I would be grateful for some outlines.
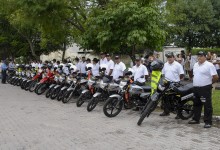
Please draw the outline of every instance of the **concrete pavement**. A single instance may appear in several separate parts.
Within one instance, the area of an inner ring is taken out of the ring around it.
[[[86,104],[79,108],[76,107],[75,103],[64,104],[61,102],[46,99],[44,95],[38,96],[34,93],[27,92],[20,89],[20,87],[15,87],[8,84],[4,85],[0,84],[0,150],[7,150],[57,150],[111,150],[115,149],[120,150],[128,150],[175,149],[191,150],[194,149],[202,149],[207,150],[220,149],[220,129],[216,127],[212,127],[211,129],[203,129],[203,122],[199,125],[188,125],[187,121],[175,120],[173,115],[166,117],[159,117],[158,112],[154,112],[150,117],[145,119],[141,127],[137,126],[136,124],[139,118],[139,113],[131,110],[123,110],[116,118],[108,118],[103,114],[101,105],[96,108],[93,112],[89,113],[86,110]],[[215,126],[219,126],[218,122],[214,122]]]

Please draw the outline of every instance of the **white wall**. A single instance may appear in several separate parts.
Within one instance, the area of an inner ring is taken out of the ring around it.
[[[83,52],[83,50],[80,50],[78,46],[75,44],[71,45],[73,46],[68,47],[65,54],[65,58],[69,58],[67,59],[71,58],[69,59],[74,60],[74,58],[79,57],[85,56],[87,58],[93,59],[95,56],[89,53],[77,53],[79,52]],[[60,51],[56,51],[58,52],[53,52],[48,55],[41,55],[40,58],[42,61],[55,59],[57,60],[61,60],[62,58],[62,53],[64,52]],[[91,50],[90,52],[92,52]]]

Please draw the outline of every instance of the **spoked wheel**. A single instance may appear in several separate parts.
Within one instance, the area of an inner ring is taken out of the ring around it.
[[[53,90],[53,88],[49,88],[46,93],[45,96],[47,98],[49,98]]]
[[[53,88],[53,89],[50,96],[50,97],[53,101],[57,96],[59,94],[60,88]]]
[[[64,103],[68,103],[72,97],[74,92],[73,90],[69,90],[71,91],[66,91],[66,93],[65,93],[63,98],[62,101]]]
[[[61,101],[64,96],[65,92],[66,94],[67,89],[63,90],[61,90],[58,95],[57,98],[58,101]]]
[[[143,112],[140,117],[140,119],[139,119],[137,124],[140,126],[145,118],[146,116],[147,118],[156,107],[157,106],[157,102],[151,101],[150,99],[149,103],[145,104],[148,106],[145,107],[145,111],[144,109]]]
[[[36,87],[35,92],[37,95],[41,95],[42,94],[46,91],[47,87],[46,83],[41,83],[43,84],[40,84]]]
[[[76,105],[77,107],[81,107],[84,102],[85,102],[87,98],[91,97],[92,95],[88,93],[82,93],[78,98],[76,102]]]
[[[29,88],[29,91],[32,92],[34,91],[37,86],[37,82],[38,83],[36,80],[32,82]]]
[[[181,106],[178,111],[178,115],[181,119],[186,120],[192,117],[193,115],[193,101],[191,100],[187,100],[189,101],[182,101],[180,105],[181,105]]]
[[[123,106],[123,102],[120,100],[117,99],[119,98],[112,97],[110,98],[106,101],[106,102],[103,107],[103,111],[106,116],[109,117],[114,117],[118,115],[121,111]]]
[[[21,89],[25,89],[25,85],[27,81],[28,80],[25,81],[21,80],[20,83],[21,81],[21,86],[20,84]]]
[[[27,81],[27,83],[25,85],[25,91],[28,91],[30,86],[32,82],[33,81]]]
[[[99,98],[97,97],[92,97],[92,98],[89,102],[87,106],[87,111],[90,112],[96,107],[99,102]]]

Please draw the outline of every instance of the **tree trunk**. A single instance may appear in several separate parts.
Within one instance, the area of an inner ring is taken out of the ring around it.
[[[66,47],[66,43],[63,43],[63,48],[62,61],[65,59]]]
[[[40,60],[40,57],[36,55],[34,45],[32,41],[28,38],[26,38],[29,44],[32,55],[36,60]]]
[[[135,53],[136,49],[135,45],[133,45],[130,55],[129,55],[133,63],[134,65],[135,63],[135,58],[136,60]]]

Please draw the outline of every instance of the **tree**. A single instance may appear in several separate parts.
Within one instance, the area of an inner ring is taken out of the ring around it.
[[[211,1],[201,0],[168,0],[167,3],[167,20],[168,28],[169,35],[168,40],[171,44],[173,42],[178,46],[185,47],[189,50],[190,50],[194,47],[209,47],[213,45],[212,40],[212,34],[213,34],[211,25],[213,24],[214,13],[213,8]]]
[[[165,33],[160,24],[161,19],[159,14],[156,8],[150,5],[141,5],[140,3],[131,1],[124,2],[120,2],[116,1],[111,3],[106,9],[102,10],[98,16],[94,16],[89,19],[86,24],[86,30],[82,36],[82,39],[80,44],[83,48],[88,49],[92,49],[97,52],[104,51],[128,54],[134,61],[135,58],[135,53],[137,53],[137,47],[147,48],[154,49],[161,49],[163,45],[165,37]]]

